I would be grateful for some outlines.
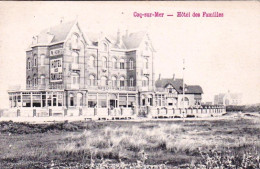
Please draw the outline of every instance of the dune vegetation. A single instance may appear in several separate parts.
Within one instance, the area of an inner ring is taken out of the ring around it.
[[[35,124],[4,122],[0,123],[1,130],[0,141],[0,168],[210,168],[260,168],[260,118],[239,118],[233,119],[200,121],[196,120],[182,121],[155,121],[143,122],[119,121],[111,122],[107,121],[101,122],[82,122],[46,124]]]

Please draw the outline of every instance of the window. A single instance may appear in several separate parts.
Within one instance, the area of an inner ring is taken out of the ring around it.
[[[73,34],[71,40],[72,40],[72,44],[77,44],[78,42],[78,35],[77,34]]]
[[[168,91],[169,93],[173,93],[173,92],[172,88],[169,88]]]
[[[74,106],[74,95],[72,94],[69,95],[69,100],[70,106]]]
[[[79,62],[79,54],[77,52],[73,52],[72,54],[73,58],[73,63],[78,64]]]
[[[148,69],[149,67],[149,63],[147,58],[145,58],[145,68]]]
[[[45,85],[45,76],[43,75],[41,75],[41,85]]]
[[[124,87],[125,85],[125,79],[126,78],[122,77],[120,79],[120,87]]]
[[[41,66],[44,66],[44,62],[45,56],[43,53],[40,57],[41,59]]]
[[[38,84],[37,77],[38,76],[34,75],[34,86],[37,86]]]
[[[95,85],[95,76],[93,75],[91,75],[89,76],[90,84],[88,85],[93,86]]]
[[[125,64],[123,59],[121,59],[120,62],[120,69],[125,69]]]
[[[133,70],[133,59],[130,59],[129,64],[129,69],[132,70]]]
[[[107,77],[103,76],[102,78],[101,76],[101,86],[106,86],[107,84]]]
[[[83,94],[81,93],[77,93],[77,106],[83,106]]]
[[[34,67],[38,66],[37,65],[37,55],[34,55]]]
[[[149,43],[147,42],[145,42],[145,50],[148,51],[149,47]]]
[[[107,44],[103,43],[102,42],[101,50],[103,51],[107,51]]]
[[[79,74],[77,73],[73,73],[72,72],[71,77],[72,83],[71,81],[72,87],[78,88],[79,86],[80,81]]]
[[[29,76],[27,79],[27,86],[30,87],[31,85],[31,80]]]
[[[181,105],[185,105],[183,106],[185,107],[189,106],[189,100],[186,96],[184,99],[184,103],[183,101],[183,97],[181,100]]]
[[[27,69],[31,69],[31,62],[30,58],[28,58],[27,65]]]
[[[112,67],[115,69],[117,69],[117,59],[116,58],[112,58]]]
[[[130,77],[130,85],[129,83],[130,87],[132,87],[134,86],[134,78],[132,77]]]
[[[106,68],[107,68],[107,58],[106,57],[102,57],[103,67]]]
[[[142,82],[142,86],[144,87],[149,86],[149,81],[148,77],[143,77]]]
[[[112,76],[112,86],[115,87],[117,86],[117,78],[114,76]]]
[[[90,64],[90,67],[95,67],[95,57],[94,56],[90,56],[89,60]]]

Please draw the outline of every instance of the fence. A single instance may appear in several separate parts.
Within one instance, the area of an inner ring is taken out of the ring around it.
[[[182,109],[178,108],[160,107],[147,107],[147,116],[151,117],[152,118],[168,118],[193,117],[199,117],[214,116],[218,116],[226,112],[225,108],[221,107],[222,108],[190,108]]]
[[[112,109],[108,108],[98,108],[76,107],[71,107],[67,109],[65,108],[60,107],[56,108],[14,108],[7,111],[3,112],[1,116],[10,117],[38,117],[61,116],[85,116],[93,119],[96,118],[107,118],[105,119],[114,118],[133,118],[138,115],[143,116],[150,118],[170,118],[193,117],[201,117],[214,116],[218,116],[226,112],[225,108],[221,107],[217,108],[192,108],[182,109],[167,107],[141,107],[140,109],[134,108],[124,108],[126,107]]]
[[[96,117],[109,118],[114,118],[118,117],[123,118],[121,117],[128,118],[133,118],[137,114],[137,110],[132,108],[116,108],[112,109],[108,108],[89,108],[85,107],[85,108],[76,107],[72,107],[68,109],[60,108],[24,108],[18,109],[20,108],[15,108],[9,109],[9,110],[2,113],[1,116],[8,117],[39,117],[60,116],[84,116],[92,118]]]

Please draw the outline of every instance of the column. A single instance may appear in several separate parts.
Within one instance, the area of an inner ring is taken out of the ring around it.
[[[126,95],[126,106],[128,109],[128,92]]]
[[[163,101],[162,100],[162,95],[161,93],[161,98],[160,105],[162,106]]]
[[[67,100],[67,107],[71,106],[70,105],[70,94],[71,93],[67,92],[68,95]],[[47,96],[47,92],[46,95]],[[48,97],[46,97],[46,98],[47,98]]]
[[[66,106],[64,107],[68,107],[68,104],[66,104],[66,92],[65,91],[61,93],[63,93],[63,102],[62,100],[63,107]]]
[[[168,105],[166,97],[166,94],[164,94],[164,101],[166,107]]]
[[[18,94],[16,92],[15,94],[16,100],[15,101],[16,105],[15,103],[16,107],[18,107],[18,99],[17,98]]]
[[[42,109],[42,92],[40,96],[41,98],[41,103],[40,104]]]
[[[88,107],[88,92],[86,92],[86,107]]]
[[[109,97],[108,99],[109,96],[107,91],[106,95],[107,107],[108,108],[110,108],[109,103]]]
[[[117,106],[116,106],[118,109],[119,105],[119,94],[118,92],[117,99]]]
[[[51,105],[53,108],[53,91],[51,94]]]
[[[31,107],[33,107],[33,103],[32,92],[30,92],[31,94]]]
[[[99,105],[98,104],[98,93],[95,95],[97,95],[96,100],[97,104],[96,105],[97,109]]]
[[[23,93],[21,91],[21,109],[23,106]]]

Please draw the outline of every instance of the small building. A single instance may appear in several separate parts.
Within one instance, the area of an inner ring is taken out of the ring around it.
[[[242,94],[240,93],[230,93],[230,91],[226,92],[228,93],[221,93],[217,95],[214,96],[214,104],[217,105],[226,105],[224,106],[233,105],[241,105],[242,103]]]
[[[172,77],[174,78],[163,78],[161,79],[159,75],[159,79],[157,79],[155,83],[156,91],[156,96],[159,95],[163,95],[163,97],[166,103],[165,105],[177,108],[182,108],[183,106],[186,108],[199,107],[201,104],[202,96],[203,92],[202,88],[198,85],[189,85],[185,84],[184,95],[184,100],[183,97],[183,79],[175,78],[175,76]]]

